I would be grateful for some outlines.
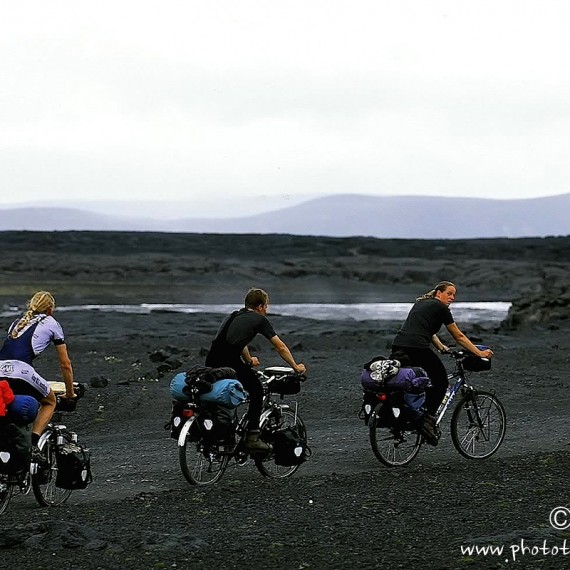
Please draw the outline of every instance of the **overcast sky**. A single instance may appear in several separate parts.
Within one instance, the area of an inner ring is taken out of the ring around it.
[[[270,0],[134,1],[23,1],[3,3],[0,13],[0,205],[90,200],[186,201],[179,216],[254,212],[332,193],[407,194],[508,198],[524,198],[569,193],[570,107],[570,2],[562,1],[309,0],[280,2]]]

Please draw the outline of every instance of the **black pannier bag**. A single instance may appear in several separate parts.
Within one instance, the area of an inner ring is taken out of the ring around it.
[[[462,360],[464,370],[469,371],[478,372],[487,371],[491,369],[491,360],[488,358],[481,358],[472,354],[470,354]],[[479,345],[475,345],[479,350],[483,351],[489,349],[489,346]]]
[[[231,445],[235,443],[235,431],[238,422],[238,418],[236,410],[210,403],[206,403],[202,405],[200,419],[202,426],[202,434],[208,443],[214,443],[226,445]],[[207,423],[210,419],[211,424]]]
[[[392,410],[392,405],[388,401],[384,401],[379,409],[377,413],[377,417],[376,424],[377,427],[388,427],[392,426],[395,420],[395,417]]]
[[[389,393],[376,413],[377,417],[376,422],[376,427],[396,427],[400,429],[415,429],[425,412],[424,408],[425,400],[425,393],[418,394],[402,391],[394,391]],[[369,415],[366,422],[371,420]]]
[[[183,417],[183,411],[186,407],[185,403],[179,402],[175,400],[172,403],[171,416],[169,422],[166,423],[164,427],[170,431],[170,436],[174,439],[178,439],[181,429],[187,419]]]
[[[463,366],[464,370],[469,371],[478,372],[487,371],[491,369],[491,360],[487,358],[481,358],[474,355],[468,355],[463,361]]]
[[[282,395],[294,395],[299,393],[301,389],[301,381],[299,377],[295,375],[288,375],[281,378],[276,378],[272,380],[269,384],[269,388],[272,393]]]
[[[275,463],[281,466],[291,466],[298,465],[306,461],[311,456],[311,451],[306,442],[306,434],[304,429],[299,426],[291,426],[276,431],[273,435],[272,443]]]
[[[372,413],[376,407],[381,402],[378,398],[378,393],[366,390],[363,390],[363,396],[362,400],[361,409],[359,413],[359,418],[365,421],[365,426],[369,424],[370,417]]]
[[[56,487],[73,490],[86,488],[92,481],[92,476],[90,462],[90,450],[75,442],[68,442],[57,446],[56,450],[57,458],[57,474],[55,484]]]
[[[0,472],[8,474],[15,474],[27,470],[29,466],[31,458],[31,429],[27,426],[19,426],[11,422],[4,418],[0,419]]]

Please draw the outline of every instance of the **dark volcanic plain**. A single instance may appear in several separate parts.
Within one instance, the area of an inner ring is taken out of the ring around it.
[[[508,411],[507,437],[496,455],[482,463],[465,460],[453,448],[446,420],[442,440],[436,449],[424,447],[411,465],[397,469],[384,468],[373,456],[364,424],[358,417],[361,397],[359,374],[363,361],[386,352],[399,322],[322,321],[271,315],[275,328],[309,370],[309,378],[297,400],[308,429],[313,455],[290,480],[265,480],[252,465],[231,466],[218,484],[201,490],[188,485],[180,473],[175,442],[164,428],[170,412],[169,381],[174,373],[201,362],[222,315],[159,312],[143,315],[90,311],[61,310],[55,314],[64,327],[77,378],[90,386],[76,413],[65,420],[92,449],[94,482],[87,490],[75,492],[64,507],[40,509],[33,497],[16,495],[0,522],[0,551],[3,567],[21,570],[45,568],[73,569],[260,568],[312,569],[345,568],[568,568],[570,557],[570,529],[553,529],[548,517],[556,507],[570,508],[568,407],[570,238],[457,240],[380,240],[367,238],[95,232],[1,232],[0,306],[21,308],[36,289],[52,290],[60,307],[92,303],[241,303],[249,286],[266,287],[275,303],[330,302],[409,302],[444,278],[458,284],[458,301],[513,301],[514,306],[506,324],[458,325],[471,337],[494,347],[493,370],[470,378],[477,387],[495,390]],[[53,351],[46,351],[36,366],[46,377],[58,378]],[[262,338],[251,344],[264,365],[280,363]],[[462,547],[503,547],[502,554],[463,553]],[[159,350],[168,355],[169,371],[149,357]],[[5,330],[13,317],[0,317],[0,329]]]

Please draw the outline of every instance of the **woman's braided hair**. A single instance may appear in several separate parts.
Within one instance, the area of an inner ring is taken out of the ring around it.
[[[33,295],[33,297],[29,300],[26,311],[11,332],[10,335],[14,339],[18,337],[19,332],[24,329],[33,318],[36,315],[45,313],[50,309],[55,309],[55,300],[51,293],[44,291],[39,291]]]
[[[418,301],[435,298],[437,292],[443,292],[449,287],[455,287],[455,284],[449,281],[440,281],[432,290],[417,298],[416,301]]]

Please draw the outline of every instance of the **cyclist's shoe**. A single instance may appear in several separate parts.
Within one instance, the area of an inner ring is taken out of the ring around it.
[[[428,445],[434,446],[434,447],[438,445],[439,439],[441,432],[437,427],[435,423],[435,418],[429,414],[425,413],[420,426],[420,431]]]
[[[49,463],[45,455],[41,452],[37,446],[32,446],[32,452],[31,463],[36,464],[36,468],[34,472],[37,481],[40,485],[44,485],[48,483],[50,479],[51,472]]]
[[[268,444],[259,438],[259,434],[260,434],[259,430],[254,430],[247,433],[244,443],[244,449],[249,453],[268,453],[273,448]]]
[[[19,478],[18,482],[19,490],[21,494],[26,495],[29,493],[31,486],[31,480],[30,476],[29,471],[25,471]]]
[[[39,469],[44,469],[48,467],[48,462],[46,457],[38,447],[34,445],[31,451],[31,462],[36,463]]]

